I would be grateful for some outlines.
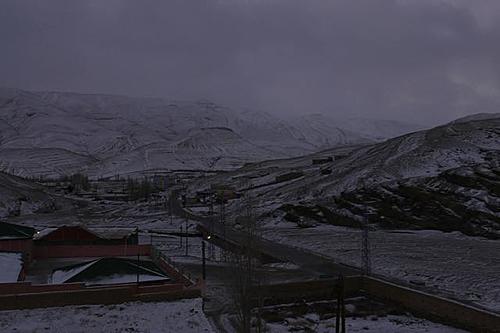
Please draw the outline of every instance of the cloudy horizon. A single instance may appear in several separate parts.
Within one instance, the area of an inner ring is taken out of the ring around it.
[[[209,99],[228,106],[255,108],[280,115],[316,113],[402,120],[415,123],[436,124],[469,114],[500,111],[500,22],[500,3],[493,0],[468,1],[454,0],[308,1],[286,0],[140,1],[40,1],[6,0],[0,6],[0,40],[4,46],[0,63],[0,86],[32,90],[66,91],[191,100]]]

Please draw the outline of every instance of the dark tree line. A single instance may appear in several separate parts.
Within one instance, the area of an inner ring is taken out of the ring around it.
[[[69,183],[73,190],[81,190],[88,191],[91,189],[91,185],[88,176],[80,173],[76,173],[69,176],[66,176],[62,177],[60,181],[65,183]]]
[[[141,199],[148,200],[153,192],[154,192],[154,188],[151,182],[146,178],[139,180],[128,178],[127,181],[127,192],[130,200],[135,201]]]

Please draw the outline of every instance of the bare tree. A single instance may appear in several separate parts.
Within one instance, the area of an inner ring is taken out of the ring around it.
[[[255,294],[256,287],[259,283],[258,268],[259,262],[257,258],[259,254],[258,249],[258,224],[250,198],[245,198],[242,209],[240,209],[240,214],[236,219],[236,223],[240,225],[241,231],[240,250],[233,252],[230,256],[230,265],[231,269],[230,276],[230,287],[236,312],[236,321],[238,332],[247,333],[251,332],[252,320],[252,310],[255,300],[259,298]],[[257,331],[260,332],[260,320],[257,320]]]

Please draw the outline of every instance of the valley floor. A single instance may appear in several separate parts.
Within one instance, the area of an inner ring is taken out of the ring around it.
[[[463,301],[468,301],[500,313],[500,242],[476,237],[468,237],[458,233],[444,233],[436,231],[400,231],[396,232],[380,231],[373,231],[369,233],[373,274],[406,281],[427,289],[437,290],[441,294],[450,296]],[[281,224],[275,227],[266,228],[263,232],[263,237],[272,240],[319,253],[349,265],[360,266],[361,256],[361,230],[332,226],[321,226],[304,229],[294,227],[290,224]]]

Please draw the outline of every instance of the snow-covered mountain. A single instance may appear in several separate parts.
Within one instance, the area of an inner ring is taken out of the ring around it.
[[[319,115],[312,115],[286,120],[262,112],[230,109],[207,101],[189,102],[147,98],[134,98],[119,96],[48,92],[31,92],[14,89],[0,89],[0,170],[23,176],[55,176],[82,171],[94,176],[108,176],[120,173],[135,172],[150,169],[182,170],[197,169],[226,170],[238,167],[248,162],[297,156],[330,147],[349,144],[364,144],[416,130],[416,126],[391,121],[359,120],[338,120]]]
[[[253,164],[227,174],[200,181],[192,185],[192,189],[208,187],[212,184],[225,184],[260,199],[261,214],[269,214],[277,209],[286,211],[289,216],[298,215],[338,224],[357,225],[367,214],[373,213],[378,224],[388,226],[425,227],[446,230],[459,230],[466,233],[500,237],[500,114],[483,115],[461,119],[432,129],[409,134],[371,145],[336,148],[301,157]]]

